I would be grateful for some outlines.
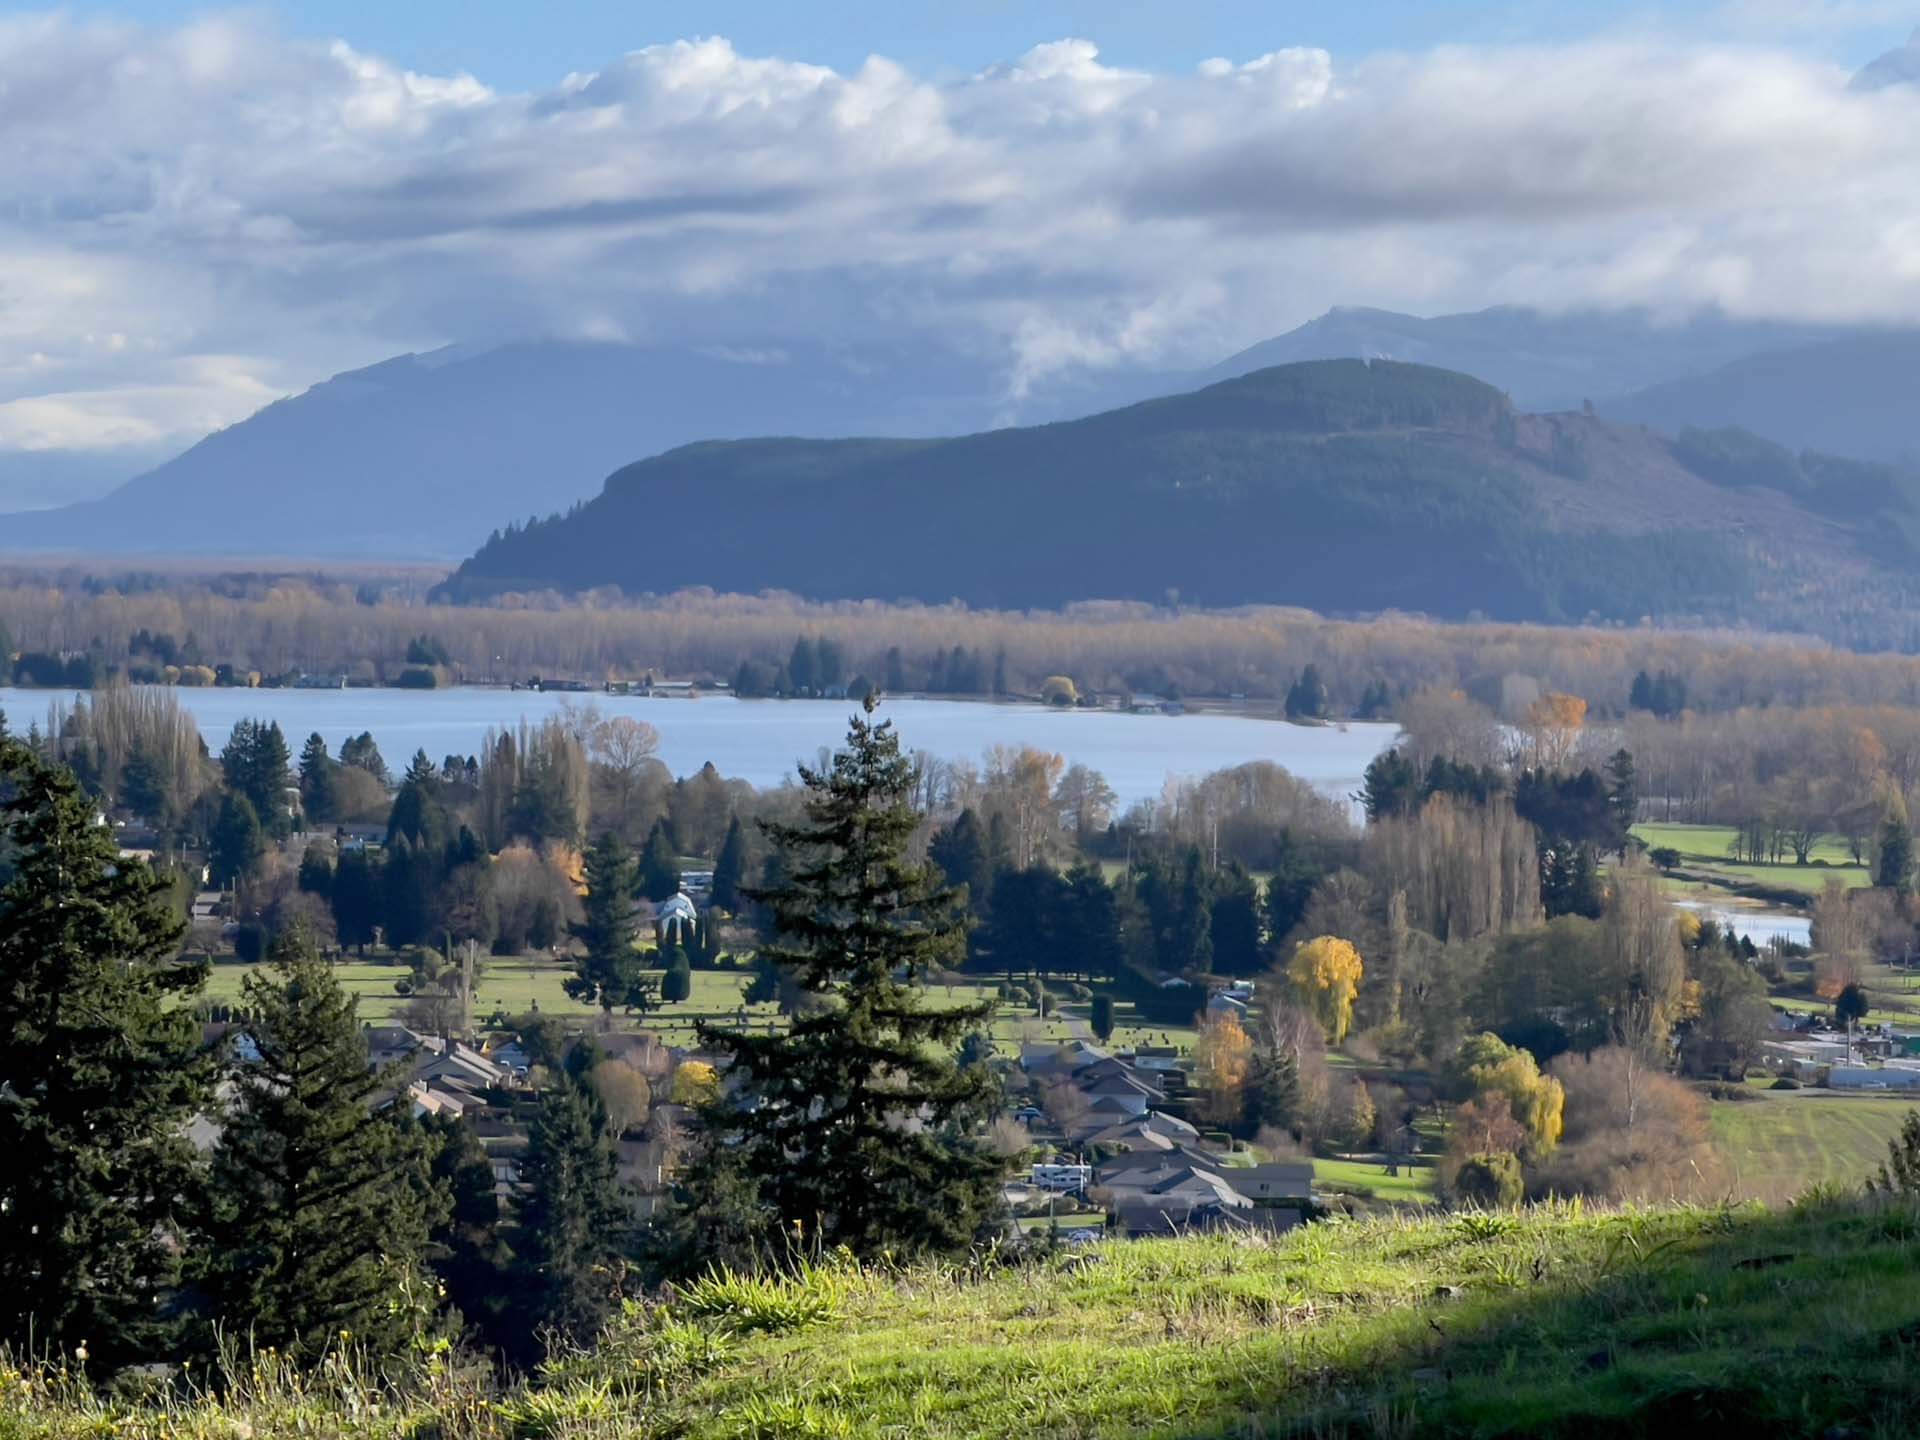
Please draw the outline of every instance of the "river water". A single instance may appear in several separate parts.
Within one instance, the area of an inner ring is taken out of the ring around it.
[[[342,740],[369,730],[390,768],[397,772],[418,749],[437,763],[448,754],[478,755],[486,731],[541,720],[571,702],[644,719],[660,732],[659,758],[677,775],[690,775],[710,760],[722,775],[765,787],[792,777],[795,763],[841,741],[856,704],[845,701],[744,700],[718,695],[679,699],[463,688],[429,691],[381,689],[315,690],[179,687],[175,692],[217,754],[234,723],[244,717],[277,720],[296,754],[308,734],[318,732],[336,755]],[[1033,745],[1102,773],[1124,806],[1158,794],[1169,775],[1195,776],[1255,760],[1269,760],[1343,800],[1359,789],[1366,765],[1396,739],[1397,726],[1379,723],[1311,726],[1227,714],[1140,715],[954,700],[902,698],[885,701],[880,718],[893,720],[905,746],[946,760],[978,760],[992,744]],[[59,692],[0,689],[0,708],[18,733],[45,719],[50,699],[71,699]]]

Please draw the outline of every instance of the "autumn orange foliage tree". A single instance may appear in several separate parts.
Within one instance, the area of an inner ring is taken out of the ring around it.
[[[1254,1045],[1237,1017],[1232,1012],[1207,1016],[1200,1027],[1195,1047],[1195,1080],[1202,1093],[1204,1118],[1217,1125],[1231,1125],[1239,1120],[1244,1108],[1245,1087],[1251,1072]]]

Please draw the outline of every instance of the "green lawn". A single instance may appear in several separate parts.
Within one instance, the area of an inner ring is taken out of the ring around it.
[[[1024,1217],[1017,1222],[1020,1229],[1028,1233],[1047,1230],[1050,1225],[1057,1225],[1060,1230],[1103,1228],[1107,1219],[1103,1212],[1067,1213],[1063,1212],[1053,1217]]]
[[[1732,826],[1719,826],[1647,823],[1632,826],[1632,834],[1651,849],[1671,848],[1683,855],[1682,869],[1711,876],[1732,883],[1757,885],[1812,894],[1820,890],[1831,877],[1850,887],[1868,885],[1871,877],[1866,867],[1855,863],[1840,836],[1823,835],[1810,851],[1809,860],[1827,862],[1800,866],[1790,858],[1782,864],[1748,864],[1731,859],[1737,831]]]
[[[497,1008],[515,1016],[534,1009],[585,1024],[598,1012],[571,999],[563,988],[571,967],[542,957],[490,957],[482,961],[475,999],[475,1017],[483,1019]],[[695,1019],[733,1019],[739,1011],[741,992],[749,976],[744,971],[693,971],[689,1000],[660,1008],[643,1021],[614,1012],[617,1028],[643,1028],[659,1033],[668,1044],[689,1044]],[[409,975],[408,967],[393,960],[348,960],[336,964],[334,973],[350,991],[360,997],[361,1018],[378,1021],[390,1018],[409,1002],[394,989],[395,982]],[[238,1001],[244,977],[255,967],[230,962],[213,965],[206,994],[216,1001]],[[777,1014],[772,1006],[746,1007],[750,1020],[760,1024]]]
[[[1428,1204],[1436,1199],[1433,1168],[1424,1161],[1399,1163],[1397,1175],[1389,1175],[1381,1162],[1369,1160],[1315,1158],[1314,1163],[1315,1181],[1318,1186],[1326,1190],[1369,1191],[1379,1200],[1407,1204]]]
[[[1787,1200],[1818,1183],[1858,1185],[1886,1158],[1888,1143],[1915,1102],[1905,1099],[1798,1092],[1767,1092],[1762,1099],[1750,1102],[1715,1102],[1711,1109],[1712,1137],[1732,1176],[1734,1192],[1770,1200]]]

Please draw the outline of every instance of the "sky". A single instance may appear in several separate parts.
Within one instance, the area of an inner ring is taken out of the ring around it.
[[[541,336],[728,348],[764,356],[790,338],[949,344],[990,362],[1010,394],[1076,367],[1203,365],[1342,303],[1437,313],[1499,303],[1920,323],[1920,86],[1854,84],[1855,73],[1920,77],[1920,0],[1709,0],[1664,4],[1219,0],[929,4],[426,0],[223,7],[122,0],[0,14],[0,486],[39,483],[39,499],[120,477],[325,376],[402,352]]]

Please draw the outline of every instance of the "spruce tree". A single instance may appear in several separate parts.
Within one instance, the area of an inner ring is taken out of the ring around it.
[[[430,1175],[448,1196],[448,1208],[431,1235],[429,1258],[433,1271],[446,1289],[449,1306],[486,1343],[507,1353],[516,1363],[530,1363],[540,1358],[531,1346],[514,1344],[526,1329],[514,1314],[514,1261],[502,1235],[501,1214],[492,1164],[473,1126],[457,1118],[442,1116],[421,1122],[433,1152]]]
[[[746,844],[742,825],[737,814],[731,818],[715,867],[710,895],[713,905],[730,914],[738,910],[741,886],[745,878]]]
[[[289,781],[290,752],[278,723],[246,719],[236,722],[219,759],[228,790],[245,797],[251,805],[262,827],[270,834],[284,834],[288,828],[286,794]]]
[[[1904,894],[1911,888],[1914,866],[1912,834],[1904,814],[1890,806],[1879,832],[1874,869],[1874,885]]]
[[[679,892],[681,880],[676,850],[664,820],[657,820],[649,833],[639,866],[638,877],[639,892],[647,899],[657,904],[663,902]]]
[[[252,804],[243,793],[230,792],[222,800],[211,835],[208,859],[215,883],[224,886],[237,885],[246,879],[265,853],[265,841],[261,825]]]
[[[356,1002],[297,930],[275,941],[272,974],[251,975],[242,983],[243,1006],[251,1017],[233,1063],[234,1098],[212,1165],[204,1284],[225,1330],[309,1360],[338,1342],[342,1331],[379,1353],[393,1353],[410,1338],[418,1317],[396,1302],[406,1294],[428,1295],[423,1265],[430,1229],[441,1221],[445,1199],[429,1179],[430,1150],[394,1080],[371,1070]]]
[[[101,1368],[162,1353],[166,1344],[161,1306],[176,1281],[182,1224],[174,1209],[198,1187],[196,1160],[184,1138],[187,1122],[205,1102],[210,1078],[186,1001],[202,986],[205,970],[174,958],[182,927],[166,901],[168,887],[144,864],[120,859],[111,830],[96,823],[94,807],[68,772],[47,766],[19,744],[0,741],[0,846],[10,857],[0,905],[0,1150],[0,1292],[6,1296],[0,1339],[20,1350],[61,1351],[85,1340]]]
[[[520,1171],[525,1188],[519,1204],[520,1240],[519,1251],[528,1316],[535,1331],[547,1331],[574,1342],[589,1341],[605,1322],[618,1298],[631,1239],[632,1216],[617,1178],[617,1158],[605,1111],[592,1091],[590,1068],[575,1076],[569,1068],[542,1095]]]
[[[581,1003],[598,1005],[608,1016],[616,1006],[643,1012],[653,1007],[652,981],[642,970],[635,945],[636,929],[633,908],[634,858],[617,836],[607,833],[585,856],[586,894],[583,919],[570,928],[584,950],[575,960],[575,974],[564,981],[567,993]]]
[[[365,849],[347,849],[340,855],[329,892],[329,900],[337,940],[342,947],[355,947],[363,951],[372,942],[379,913],[379,880]]]
[[[1002,1165],[976,1138],[992,1104],[992,1075],[957,1065],[950,1048],[988,1019],[991,1006],[928,1009],[915,981],[957,963],[966,950],[963,916],[936,868],[907,855],[918,818],[912,806],[913,768],[890,724],[874,724],[871,696],[850,726],[847,746],[822,770],[799,768],[806,795],[801,822],[763,826],[789,877],[781,887],[749,896],[771,908],[776,933],[759,957],[822,1003],[779,1034],[755,1034],[699,1022],[700,1044],[729,1056],[727,1088],[701,1115],[707,1142],[685,1181],[682,1233],[690,1242],[720,1242],[708,1206],[737,1217],[727,1251],[776,1250],[776,1230],[797,1223],[810,1242],[847,1247],[857,1255],[961,1253],[994,1222]],[[682,1246],[680,1265],[695,1268],[710,1260],[692,1243]]]
[[[302,749],[298,768],[299,784],[304,812],[310,820],[323,821],[332,819],[336,803],[335,763],[332,759],[322,736],[316,732],[309,736]]]

